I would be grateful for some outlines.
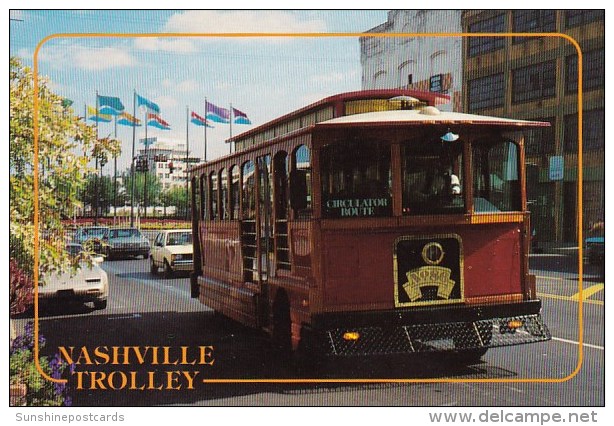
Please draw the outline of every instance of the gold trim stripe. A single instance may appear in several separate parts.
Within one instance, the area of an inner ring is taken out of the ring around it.
[[[519,223],[523,221],[523,213],[497,213],[495,214],[479,214],[471,215],[470,222],[472,224],[477,224],[500,223]]]

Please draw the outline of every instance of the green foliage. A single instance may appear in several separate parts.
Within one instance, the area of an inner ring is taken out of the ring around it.
[[[160,201],[160,195],[162,192],[162,184],[158,176],[152,173],[147,173],[147,204],[150,206],[157,205]],[[135,174],[134,191],[134,200],[135,206],[138,205],[143,206],[145,190],[145,173],[137,172]],[[132,177],[129,171],[128,171],[124,178],[124,186],[126,194],[131,194],[132,188]],[[127,201],[129,201],[131,196],[128,195]]]
[[[31,69],[22,65],[18,58],[10,58],[9,162],[10,170],[9,185],[11,253],[18,250],[19,254],[15,259],[23,271],[30,270],[34,262],[34,203],[38,203],[39,213],[40,269],[42,273],[67,267],[67,257],[64,250],[64,230],[61,220],[66,217],[71,217],[75,208],[81,204],[79,196],[84,187],[84,178],[91,170],[91,155],[112,155],[119,152],[119,142],[109,139],[96,140],[94,129],[77,116],[72,109],[63,102],[63,98],[51,91],[47,79],[38,77],[38,197],[35,197],[34,184],[35,157],[34,146],[34,76]]]

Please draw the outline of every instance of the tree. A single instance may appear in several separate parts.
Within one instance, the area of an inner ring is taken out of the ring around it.
[[[97,174],[88,175],[82,197],[83,204],[91,206],[93,212],[93,210],[95,205],[97,205],[103,216],[113,204],[114,198],[114,185],[113,178],[105,175],[101,176]]]
[[[10,225],[10,253],[20,270],[29,271],[34,263],[34,206],[38,203],[39,211],[40,273],[68,267],[68,261],[64,248],[64,229],[61,219],[72,216],[76,207],[80,206],[79,196],[84,186],[85,176],[94,169],[89,166],[93,155],[106,154],[110,157],[120,152],[119,143],[115,140],[107,138],[97,141],[94,129],[77,116],[72,109],[64,103],[64,99],[51,91],[47,78],[38,77],[38,197],[34,193],[34,75],[31,69],[22,65],[20,59],[12,57],[10,61],[9,163]]]
[[[163,192],[164,202],[166,206],[176,206],[176,215],[179,217],[185,217],[186,201],[186,191],[184,186],[173,186]]]
[[[159,178],[154,173],[149,173],[147,177],[147,204],[150,206],[158,204],[160,201],[160,196],[162,192],[162,184]],[[134,199],[135,206],[138,205],[143,208],[145,188],[145,172],[135,172]],[[123,181],[128,200],[131,200],[132,182],[132,176],[129,169],[125,175]]]

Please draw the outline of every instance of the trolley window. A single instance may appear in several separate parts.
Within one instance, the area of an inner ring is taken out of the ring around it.
[[[243,220],[251,220],[255,219],[256,204],[255,189],[255,167],[253,161],[248,161],[243,164],[242,169],[242,210],[243,208],[242,217]]]
[[[329,145],[323,148],[321,156],[322,162],[322,216],[326,218],[376,217],[391,216],[392,212],[391,185],[390,150],[389,144],[377,140],[356,138]]]
[[[417,139],[408,141],[402,145],[402,184],[403,192],[402,207],[404,215],[448,214],[464,212],[464,201],[462,193],[462,143],[458,140],[454,142],[443,141],[439,137],[435,136],[431,138]]]
[[[521,193],[518,172],[518,147],[511,141],[500,141],[492,142],[482,141],[473,146],[473,165],[474,211],[478,213],[489,213],[503,211],[521,211]]]

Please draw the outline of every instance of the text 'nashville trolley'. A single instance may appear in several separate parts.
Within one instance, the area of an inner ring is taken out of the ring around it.
[[[478,360],[488,348],[550,340],[550,334],[541,317],[541,302],[536,296],[535,277],[529,273],[530,220],[526,205],[523,129],[549,124],[441,111],[436,107],[444,96],[407,90],[381,90],[354,92],[332,96],[234,137],[237,152],[191,169],[194,246],[194,272],[191,279],[191,295],[224,316],[269,333],[275,346],[283,350],[307,350],[333,356],[355,356],[444,351],[469,362]]]

